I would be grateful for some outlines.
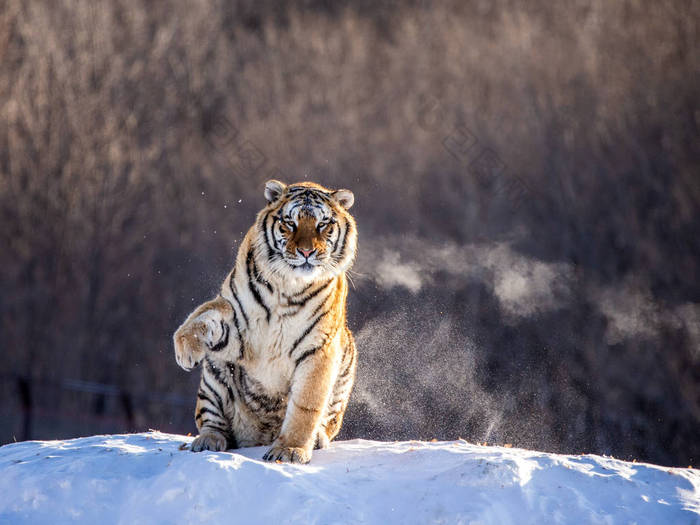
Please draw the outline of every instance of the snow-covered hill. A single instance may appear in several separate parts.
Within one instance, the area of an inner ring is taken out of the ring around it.
[[[0,523],[126,523],[227,523],[378,524],[439,523],[492,524],[601,523],[700,524],[700,471],[625,462],[601,456],[563,456],[510,448],[476,446],[465,442],[379,442],[359,440],[333,443],[330,449],[315,452],[311,464],[304,466],[262,462],[263,447],[217,453],[205,452],[196,454],[181,449],[191,438],[154,432],[141,434],[100,436],[63,441],[25,442],[0,446]]]

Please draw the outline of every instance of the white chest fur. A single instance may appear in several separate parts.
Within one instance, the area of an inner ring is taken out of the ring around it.
[[[263,316],[251,321],[249,328],[244,337],[246,344],[245,353],[241,363],[246,369],[247,373],[258,381],[271,393],[284,393],[288,391],[294,369],[294,362],[289,356],[289,352],[301,331],[293,322],[272,312],[268,323]]]
[[[286,395],[289,389],[296,366],[294,350],[298,352],[317,343],[322,337],[319,328],[312,326],[335,283],[335,279],[324,289],[324,293],[318,293],[302,305],[294,304],[295,291],[300,290],[299,285],[287,292],[277,285],[272,292],[263,286],[251,285],[247,278],[246,272],[236,272],[233,289],[238,301],[236,308],[240,319],[241,337],[244,348],[237,360],[249,376],[254,379],[271,395],[281,394]],[[236,303],[231,292],[225,285],[221,294],[231,302]],[[315,285],[311,285],[307,295],[313,293]]]

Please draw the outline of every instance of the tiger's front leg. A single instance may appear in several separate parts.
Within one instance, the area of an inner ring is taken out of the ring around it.
[[[204,358],[207,352],[217,352],[223,350],[229,343],[230,336],[237,337],[231,333],[233,317],[235,313],[230,303],[220,296],[201,305],[192,312],[181,326],[176,331],[173,337],[177,364],[187,371],[189,371],[200,363]]]
[[[307,463],[311,460],[312,451],[317,439],[317,432],[331,390],[333,365],[331,353],[325,348],[308,350],[298,358],[286,413],[279,437],[274,441],[270,449],[262,458],[268,461],[280,461],[298,463]]]

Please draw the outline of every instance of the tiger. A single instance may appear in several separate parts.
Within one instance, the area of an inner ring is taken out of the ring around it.
[[[189,446],[192,451],[221,451],[234,448],[270,445],[263,460],[308,464],[314,449],[326,448],[340,430],[355,378],[357,353],[353,336],[346,323],[347,275],[355,259],[357,247],[357,229],[355,221],[348,211],[354,202],[354,194],[348,189],[331,190],[312,182],[301,182],[287,185],[277,180],[268,180],[264,190],[266,203],[242,241],[233,268],[226,277],[217,296],[196,308],[173,335],[176,361],[186,372],[201,364],[201,377],[195,407],[195,422],[199,433]]]

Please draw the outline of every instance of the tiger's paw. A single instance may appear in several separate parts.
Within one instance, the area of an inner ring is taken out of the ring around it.
[[[198,452],[205,450],[214,451],[225,451],[227,448],[227,440],[223,435],[213,432],[204,432],[194,439],[190,447],[191,451]]]
[[[205,328],[203,323],[195,322],[189,322],[178,328],[173,339],[174,341],[176,360],[179,366],[185,370],[188,371],[198,365],[203,359],[205,355]]]
[[[305,464],[309,462],[311,458],[311,452],[299,447],[292,447],[272,446],[268,452],[263,456],[263,460],[270,461],[279,461],[284,462]]]
[[[177,364],[187,371],[189,371],[196,366],[204,359],[206,350],[223,337],[225,332],[222,324],[215,321],[209,313],[205,313],[197,318],[189,321],[180,326],[174,335],[174,342]]]

